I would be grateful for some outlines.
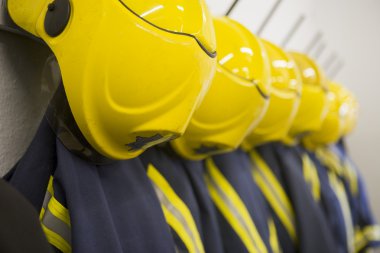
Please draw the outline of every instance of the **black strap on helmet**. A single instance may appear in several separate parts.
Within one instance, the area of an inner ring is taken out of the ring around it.
[[[62,143],[69,151],[85,160],[95,164],[108,164],[112,162],[112,160],[102,155],[95,150],[87,141],[81,132],[75,121],[69,106],[64,89],[62,82],[58,88],[49,105],[45,115],[48,121],[56,135]]]

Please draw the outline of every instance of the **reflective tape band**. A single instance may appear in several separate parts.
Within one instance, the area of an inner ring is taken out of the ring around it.
[[[54,196],[53,181],[53,177],[50,177],[42,208],[40,214],[40,219],[42,227],[50,244],[51,244],[58,249],[64,253],[68,253],[72,252],[71,245],[71,226],[69,214],[68,209],[61,204]]]
[[[355,248],[355,252],[359,252],[363,250],[367,244],[367,241],[363,234],[361,229],[358,226],[355,230],[355,243],[354,241]]]
[[[271,170],[265,162],[256,151],[251,151],[250,154],[253,165],[256,169],[252,169],[252,174],[254,179],[259,187],[263,193],[269,204],[279,218],[281,222],[287,231],[293,242],[297,242],[295,219],[295,214],[291,202],[288,197],[285,191]]]
[[[318,148],[315,153],[317,157],[321,162],[321,163],[329,169],[335,172],[337,175],[342,176],[343,172],[343,169],[342,162],[337,155],[329,150],[329,148],[325,147],[321,148]]]
[[[65,207],[53,196],[49,202],[47,210],[49,210],[52,214],[63,222],[69,227],[71,227],[71,224],[68,209]]]
[[[216,206],[246,247],[248,252],[266,253],[267,249],[245,205],[236,192],[219,170],[211,159],[207,159],[206,162],[207,172],[205,178],[211,197]]]
[[[345,178],[348,180],[350,188],[352,195],[357,196],[358,196],[359,192],[358,179],[358,175],[356,170],[348,159],[346,159],[343,164],[344,174]]]
[[[156,193],[161,205],[166,220],[168,224],[179,236],[190,253],[204,253],[204,249],[199,232],[196,225],[192,215],[190,211],[186,205],[178,196],[171,187],[169,183],[165,179],[154,166],[150,164],[148,167],[148,175],[152,182]]]
[[[40,219],[41,221],[43,217],[49,202],[51,198],[54,194],[53,185],[53,178],[54,177],[50,176],[46,193],[44,197],[44,199],[40,214]]]
[[[268,223],[270,239],[270,243],[273,253],[282,253],[282,251],[279,244],[278,236],[276,227],[274,223],[273,219],[269,219]]]
[[[47,239],[49,243],[64,253],[71,253],[72,251],[71,245],[58,234],[48,228],[43,224],[42,223],[42,227]]]
[[[346,234],[347,248],[349,252],[354,252],[355,248],[355,243],[354,241],[355,237],[352,219],[352,216],[350,207],[349,203],[344,186],[340,179],[338,177],[333,171],[328,171],[329,182],[339,202],[340,207],[343,215],[345,226]]]
[[[166,220],[168,224],[177,234],[184,244],[190,253],[191,252],[198,252],[195,244],[195,240],[192,235],[192,233],[186,224],[186,222],[181,214],[173,207],[160,190],[154,184],[155,190],[160,200],[162,209]]]
[[[317,157],[328,170],[329,182],[339,202],[340,207],[342,212],[345,224],[346,231],[347,247],[350,252],[354,252],[356,247],[355,243],[356,236],[354,230],[351,211],[348,199],[346,190],[341,179],[341,177],[348,179],[351,186],[351,175],[347,175],[348,171],[344,166],[342,160],[332,150],[327,147],[317,149],[316,153]]]
[[[307,154],[303,154],[302,157],[303,171],[304,177],[306,182],[310,185],[312,194],[316,202],[319,202],[321,193],[320,188],[320,183],[318,173],[314,163],[312,162],[310,158]]]
[[[380,241],[380,226],[376,225],[371,225],[373,226],[366,226],[363,230],[362,228],[364,236],[366,237],[368,241]]]
[[[47,192],[51,194],[49,195],[54,195],[54,191],[53,184],[54,179],[53,176],[50,176],[47,189]]]
[[[69,226],[64,222],[53,214],[50,210],[49,207],[46,211],[44,216],[42,222],[43,225],[50,230],[55,232],[57,234],[70,245],[71,243],[71,230]]]
[[[356,227],[355,232],[355,252],[361,252],[364,248],[368,246],[369,243],[374,242],[379,242],[380,240],[380,228],[377,224],[372,226],[366,226],[363,228]]]

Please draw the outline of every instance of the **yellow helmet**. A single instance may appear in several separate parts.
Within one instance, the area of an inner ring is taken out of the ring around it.
[[[129,159],[139,155],[148,147],[179,136],[183,134],[194,111],[207,91],[216,67],[216,45],[212,20],[204,0],[173,1],[163,0],[146,0],[142,1],[122,0],[115,1],[103,0],[35,0],[31,1],[19,0],[8,0],[8,9],[11,17],[15,23],[28,32],[42,39],[52,50],[57,58],[69,104],[78,127],[88,142],[101,154],[114,159]]]
[[[348,106],[344,109],[347,111],[346,118],[344,122],[343,130],[342,135],[344,136],[348,135],[353,131],[357,124],[359,111],[359,105],[358,101],[356,97],[352,92],[345,88],[342,92],[342,96],[345,101],[345,104]]]
[[[327,82],[323,72],[314,61],[304,54],[300,53],[292,52],[290,54],[300,71],[302,80],[302,95],[298,111],[289,131],[290,138],[319,130],[326,115],[328,106],[327,90],[328,92]]]
[[[247,137],[244,145],[249,148],[271,141],[279,141],[283,140],[287,137],[289,129],[297,112],[301,94],[302,84],[298,70],[293,60],[289,57],[287,53],[277,46],[267,41],[262,40],[263,43],[269,58],[271,69],[271,97],[268,109],[262,120],[260,122]]]
[[[198,160],[214,154],[230,151],[238,147],[246,136],[260,120],[265,112],[268,104],[269,74],[269,66],[266,53],[259,39],[243,26],[235,21],[224,17],[214,19],[218,49],[218,59],[217,70],[210,89],[200,107],[196,111],[183,137],[172,142],[173,147],[179,154],[188,159]]]
[[[347,101],[345,98],[345,88],[341,85],[330,81],[328,85],[329,91],[327,96],[329,101],[328,106],[328,111],[326,116],[322,123],[320,129],[310,134],[304,138],[304,142],[308,145],[317,146],[322,145],[326,145],[334,143],[338,141],[342,137],[343,129],[348,113],[348,106]]]

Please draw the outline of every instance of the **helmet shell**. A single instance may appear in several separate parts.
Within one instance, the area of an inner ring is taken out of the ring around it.
[[[313,146],[328,145],[337,142],[342,136],[344,127],[348,112],[347,110],[347,106],[344,96],[344,87],[338,83],[329,82],[328,86],[329,90],[328,95],[328,99],[329,101],[327,114],[319,130],[309,134],[310,135],[305,136],[304,141],[306,143]]]
[[[268,93],[270,84],[268,59],[261,41],[242,25],[228,18],[214,18],[218,50],[218,59],[217,70],[210,89],[202,103],[195,113],[184,136],[172,142],[173,147],[179,154],[188,159],[199,160],[211,155],[230,151],[238,147],[249,132],[258,124],[265,112],[269,101]]]
[[[210,15],[203,0],[189,0],[188,9],[183,9],[182,14],[168,11],[158,12],[148,18],[143,16],[142,10],[147,11],[152,1],[136,1],[130,6],[126,5],[133,1],[85,0],[61,0],[56,2],[69,3],[70,13],[68,21],[62,32],[54,37],[47,33],[46,20],[55,18],[55,11],[59,12],[61,5],[52,6],[50,0],[25,1],[21,0],[8,0],[8,8],[12,19],[25,30],[43,39],[55,54],[61,71],[64,87],[71,110],[77,124],[85,138],[98,152],[107,157],[115,159],[127,159],[136,157],[150,146],[181,136],[184,132],[195,109],[200,103],[208,88],[216,67],[214,31]],[[195,24],[183,31],[176,30],[182,22],[187,25],[191,18]],[[173,27],[166,23],[172,18]]]
[[[270,64],[271,84],[271,88],[270,92],[271,96],[268,109],[257,127],[254,128],[250,135],[247,136],[245,145],[252,147],[271,141],[280,141],[286,138],[290,127],[296,115],[300,100],[302,88],[302,84],[299,71],[291,57],[283,50],[279,47],[263,39],[262,41],[268,55]]]
[[[328,87],[326,79],[323,72],[313,60],[304,54],[300,53],[292,52],[290,54],[300,71],[302,82],[302,94],[300,104],[295,118],[289,131],[290,136],[293,137],[310,133],[319,130],[326,115],[328,110]]]

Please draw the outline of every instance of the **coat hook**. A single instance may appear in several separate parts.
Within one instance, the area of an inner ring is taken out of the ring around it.
[[[225,16],[229,16],[236,6],[239,1],[240,0],[234,0],[234,1],[227,11],[225,15]]]
[[[304,21],[305,20],[305,16],[304,15],[300,15],[299,17],[293,25],[289,31],[286,35],[281,45],[284,48],[286,48],[287,45],[291,39],[295,34],[300,27]]]
[[[345,65],[345,64],[342,60],[331,72],[329,76],[330,79],[333,79],[338,75]]]
[[[260,26],[256,33],[259,36],[261,36],[264,30],[278,8],[282,0],[276,0],[276,1],[265,18],[263,22]]]
[[[312,39],[311,40],[304,51],[307,54],[309,54],[314,48],[316,46],[323,36],[323,33],[319,31],[312,37]]]
[[[335,62],[338,58],[337,54],[334,52],[332,52],[326,60],[323,65],[324,68],[326,72],[332,69],[330,68],[334,66],[333,63],[335,63]]]
[[[314,59],[317,60],[318,60],[321,55],[322,55],[326,48],[326,44],[324,43],[322,43],[316,50],[314,55]]]

